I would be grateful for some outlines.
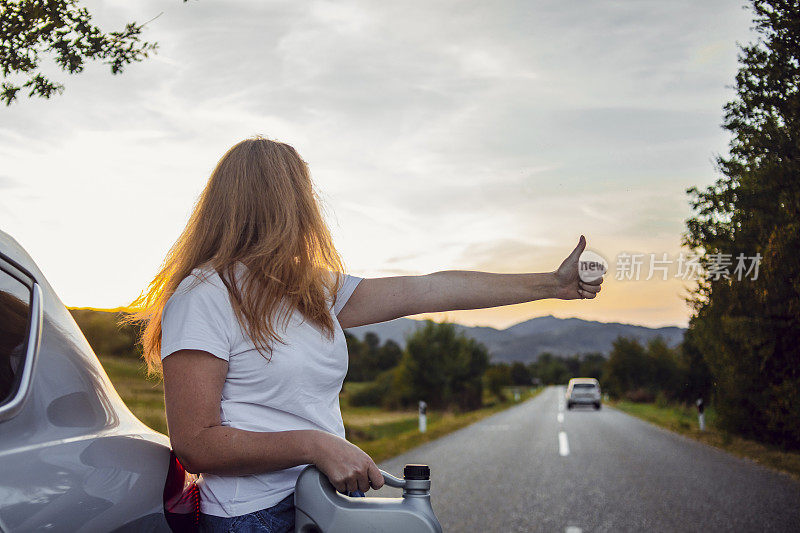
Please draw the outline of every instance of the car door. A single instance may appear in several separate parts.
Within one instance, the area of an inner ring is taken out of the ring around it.
[[[72,318],[25,252],[8,236],[0,232],[0,416],[0,530],[7,532],[42,530],[53,531],[170,531],[164,515],[164,489],[170,462],[169,439],[138,421],[119,398],[99,362]]]

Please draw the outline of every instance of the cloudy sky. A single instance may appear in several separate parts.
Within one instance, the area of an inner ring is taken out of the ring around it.
[[[729,136],[719,126],[736,69],[737,43],[751,40],[750,13],[734,1],[654,1],[322,2],[96,0],[84,2],[104,30],[119,29],[125,22],[149,20],[144,38],[160,43],[159,53],[113,77],[102,63],[90,65],[82,75],[71,76],[46,68],[67,87],[65,93],[48,101],[23,99],[0,111],[0,227],[27,248],[67,305],[111,308],[127,304],[146,286],[186,222],[194,202],[219,157],[235,142],[257,133],[292,144],[309,163],[339,250],[352,274],[370,277],[461,269],[512,272],[553,270],[584,233],[591,248],[609,259],[611,267],[603,293],[596,301],[563,302],[545,301],[488,310],[447,313],[446,318],[463,323],[501,327],[544,314],[657,326],[686,324],[690,312],[682,299],[689,284],[673,275],[647,281],[649,256],[645,255],[641,281],[615,281],[616,258],[621,252],[678,256],[685,218],[690,214],[685,188],[714,181],[714,155],[725,152]]]

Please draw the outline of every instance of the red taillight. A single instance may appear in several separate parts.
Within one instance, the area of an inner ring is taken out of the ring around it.
[[[198,531],[199,514],[200,510],[199,503],[199,492],[196,485],[197,475],[188,473],[171,450],[168,473],[163,494],[165,518],[173,532],[193,532]]]

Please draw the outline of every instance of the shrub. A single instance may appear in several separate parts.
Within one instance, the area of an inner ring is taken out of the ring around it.
[[[644,388],[637,388],[639,389],[630,390],[624,393],[624,398],[630,401],[638,403],[647,403],[652,402],[655,398],[654,394],[650,391]]]
[[[503,387],[511,385],[512,381],[510,369],[509,365],[504,363],[492,364],[484,375],[486,386],[491,394],[501,401],[505,399],[503,392]]]
[[[424,400],[431,408],[438,409],[453,407],[463,410],[478,409],[482,404],[483,387],[482,383],[483,375],[489,365],[488,352],[483,345],[456,332],[455,326],[450,323],[438,323],[428,320],[425,326],[416,330],[407,340],[407,348],[397,368],[392,372],[393,376],[392,385],[386,405],[396,406],[415,406],[419,400]]]
[[[355,392],[349,398],[349,404],[354,407],[369,406],[380,406],[385,404],[389,400],[393,376],[391,370],[378,376],[375,381]]]

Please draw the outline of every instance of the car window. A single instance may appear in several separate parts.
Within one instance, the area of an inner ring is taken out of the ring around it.
[[[575,384],[573,388],[578,389],[592,389],[596,388],[596,385],[592,384]]]
[[[31,289],[23,281],[27,278],[18,274],[16,270],[0,261],[0,405],[4,405],[13,398],[19,386],[26,352],[29,327],[31,320],[30,306],[31,298]]]

